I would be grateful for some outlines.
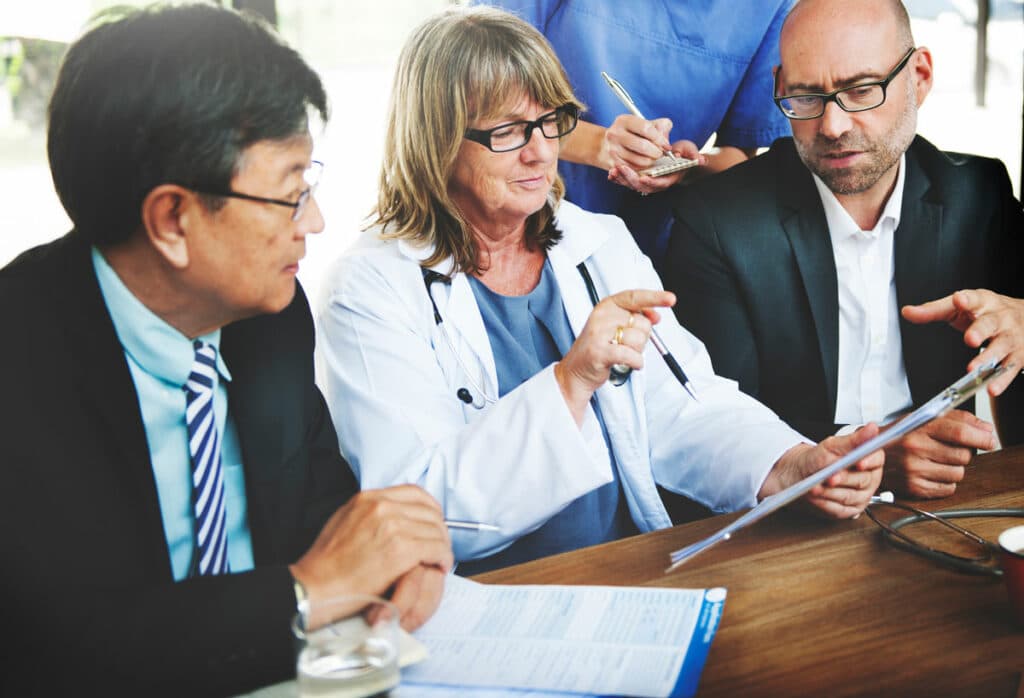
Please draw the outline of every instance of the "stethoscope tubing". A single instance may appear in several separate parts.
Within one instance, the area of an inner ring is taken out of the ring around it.
[[[1024,508],[1006,508],[984,509],[975,508],[953,509],[936,512],[927,512],[905,505],[882,502],[882,503],[917,512],[883,525],[873,514],[869,505],[866,512],[873,521],[880,526],[885,539],[891,544],[930,560],[941,563],[966,573],[986,576],[1001,577],[1003,572],[997,565],[987,564],[998,550],[997,545],[947,521],[952,519],[1009,517],[1018,518],[1024,517]],[[907,538],[901,538],[899,531],[907,526],[937,519],[958,533],[983,546],[986,554],[972,559],[925,547]]]

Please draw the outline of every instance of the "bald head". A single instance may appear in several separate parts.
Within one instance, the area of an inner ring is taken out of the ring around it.
[[[908,47],[914,45],[909,16],[901,0],[799,0],[785,19],[781,32],[780,44],[784,45],[808,33],[822,34],[826,41],[837,32],[842,32],[844,25],[851,21],[866,22],[893,35],[897,42]]]

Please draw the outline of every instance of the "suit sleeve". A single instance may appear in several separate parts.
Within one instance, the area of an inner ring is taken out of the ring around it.
[[[992,262],[1001,272],[996,291],[1019,299],[1024,298],[1024,215],[1020,201],[1014,198],[1008,176],[1003,165],[998,163],[998,187],[1001,204],[997,226],[999,242],[992,247],[996,257]],[[1005,392],[995,402],[995,414],[1001,443],[1004,447],[1024,444],[1024,376],[1018,376]],[[1021,365],[1012,370],[1021,370]]]

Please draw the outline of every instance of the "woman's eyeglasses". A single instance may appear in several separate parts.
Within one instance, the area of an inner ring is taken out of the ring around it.
[[[550,112],[541,115],[533,121],[518,121],[502,124],[490,129],[483,130],[467,128],[464,134],[465,138],[483,145],[494,152],[505,152],[519,149],[527,145],[535,129],[539,129],[545,138],[553,139],[565,136],[576,128],[580,111],[574,104],[566,104]]]

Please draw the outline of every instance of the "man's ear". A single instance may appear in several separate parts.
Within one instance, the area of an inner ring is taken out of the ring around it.
[[[144,232],[151,245],[174,267],[180,269],[187,268],[189,261],[188,238],[189,221],[195,221],[196,208],[202,206],[194,192],[178,185],[170,184],[163,184],[156,187],[149,192],[142,203],[141,214]]]
[[[922,46],[917,49],[916,53],[912,58],[911,68],[913,72],[917,105],[920,108],[932,88],[933,80],[933,68],[932,55],[927,47]]]

